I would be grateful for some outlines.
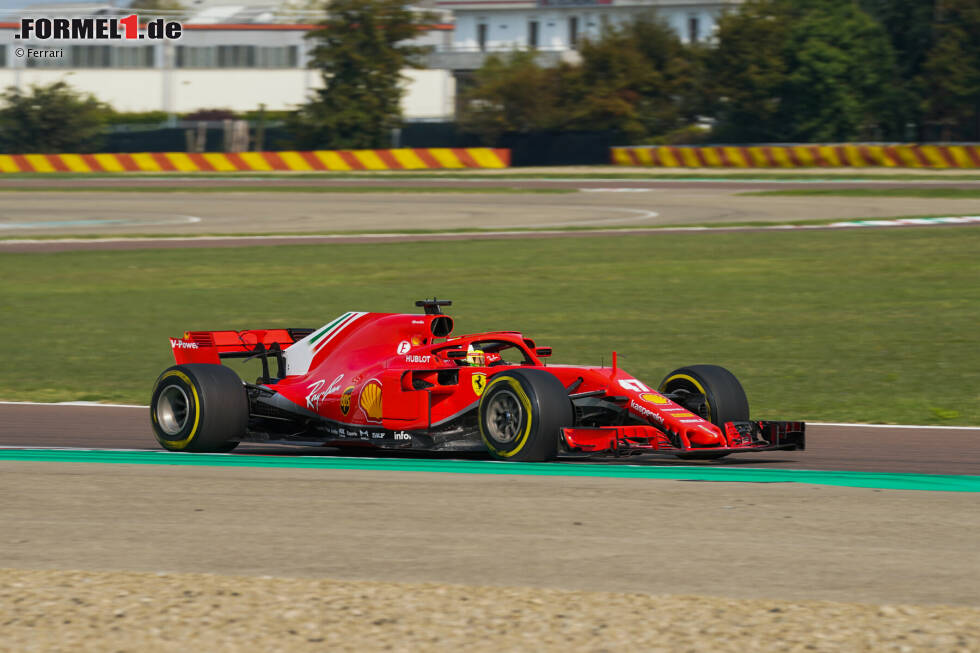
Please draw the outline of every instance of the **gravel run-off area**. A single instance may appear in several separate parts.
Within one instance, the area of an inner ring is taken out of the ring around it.
[[[393,583],[207,575],[0,569],[0,650],[5,651],[432,651],[738,651],[980,651],[980,609],[972,607],[919,605],[876,605],[814,601],[741,600],[698,596],[665,596],[527,588]]]

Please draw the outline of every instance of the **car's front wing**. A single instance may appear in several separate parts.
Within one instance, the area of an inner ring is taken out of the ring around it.
[[[722,446],[708,447],[695,447],[681,434],[668,434],[650,425],[608,426],[591,428],[573,427],[562,429],[562,441],[568,453],[607,453],[615,455],[624,455],[653,452],[676,455],[699,454],[720,454],[783,450],[805,450],[805,423],[780,421],[727,422],[724,432],[726,444]]]

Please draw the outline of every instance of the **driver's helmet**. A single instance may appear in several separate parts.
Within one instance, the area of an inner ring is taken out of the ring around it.
[[[486,365],[486,360],[484,352],[474,347],[473,344],[469,344],[467,350],[467,361],[470,366],[479,366],[481,367]]]

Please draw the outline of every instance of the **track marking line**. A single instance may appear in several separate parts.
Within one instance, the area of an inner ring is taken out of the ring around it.
[[[929,226],[939,224],[967,224],[980,222],[980,216],[953,216],[949,217],[919,218],[875,219],[844,221],[832,223],[830,227],[885,227],[914,225],[919,226]]]
[[[565,477],[606,477],[639,480],[691,480],[717,482],[790,483],[899,490],[970,492],[980,493],[980,476],[811,470],[710,468],[687,466],[682,467],[645,465],[588,465],[558,462],[538,463],[519,463],[499,461],[377,459],[320,456],[277,456],[192,453],[140,450],[127,452],[101,449],[77,450],[27,449],[0,449],[0,461],[171,465],[213,467],[252,467],[391,472],[414,472]]]
[[[52,402],[9,401],[0,401],[0,405],[21,405],[44,406],[64,406],[87,407],[127,408],[134,408],[149,409],[148,405],[115,404],[84,401]]]
[[[586,231],[578,231],[561,228],[567,227],[638,222],[659,217],[658,212],[627,208],[595,207],[600,209],[635,212],[641,215],[631,218],[604,218],[598,220],[540,225],[530,225],[535,229],[520,229],[462,232],[457,231],[418,233],[397,232],[385,233],[319,234],[276,234],[245,236],[235,235],[211,235],[203,236],[187,235],[150,238],[136,237],[56,238],[48,239],[26,238],[0,238],[0,247],[16,247],[27,244],[57,244],[116,243],[121,242],[144,245],[166,242],[256,242],[287,239],[293,241],[301,240],[322,241],[338,240],[349,241],[395,240],[406,239],[421,241],[437,239],[467,240],[492,238],[499,236],[521,236],[614,235],[621,233],[634,236],[639,228],[626,226],[619,228],[611,227]],[[887,227],[901,227],[948,226],[980,224],[980,216],[951,216],[939,218],[876,220],[874,225],[860,221],[810,225],[779,224],[762,226],[742,226],[719,223],[715,226],[659,226],[642,229],[645,235],[693,232],[755,232],[775,230],[829,230],[872,226]],[[201,222],[201,218],[180,215],[190,223]],[[582,209],[581,205],[572,208]]]
[[[922,429],[945,430],[971,430],[980,431],[980,426],[957,426],[927,425],[907,425],[875,424],[844,423],[832,422],[806,422],[807,425],[820,426],[830,426],[849,427],[872,428],[899,429]]]
[[[596,212],[623,212],[637,214],[632,217],[586,219],[581,221],[572,221],[560,223],[538,224],[531,224],[526,226],[541,229],[545,232],[556,232],[552,229],[542,229],[546,227],[568,227],[631,223],[641,222],[658,218],[660,214],[655,211],[642,209],[621,207],[587,206],[587,208]],[[548,208],[568,209],[581,210],[584,205],[548,205]],[[473,232],[486,234],[488,232]]]
[[[602,192],[625,193],[629,193],[650,192],[655,189],[647,188],[578,188],[578,192],[592,192],[597,193]]]
[[[155,218],[148,220],[141,220],[133,218],[100,218],[53,221],[17,222],[6,223],[0,222],[0,230],[35,229],[52,229],[64,227],[92,227],[111,226],[115,227],[140,226],[165,226],[187,224],[194,224],[202,222],[202,218],[194,216],[177,215],[170,217]]]
[[[487,231],[414,233],[400,232],[389,233],[345,234],[296,234],[288,235],[278,234],[247,236],[222,235],[197,236],[191,235],[158,237],[154,238],[134,237],[23,239],[0,239],[0,247],[27,244],[72,244],[121,242],[139,244],[149,244],[161,242],[181,242],[192,241],[196,242],[249,241],[256,242],[285,239],[292,240],[378,240],[410,238],[420,240],[435,238],[451,238],[460,240],[501,236],[530,236],[576,234],[582,233],[599,234],[633,233],[637,229],[632,227],[624,227],[619,229],[611,228],[591,230],[587,232],[562,229],[519,229]],[[649,229],[650,232],[701,231],[716,229],[711,227],[674,227],[659,229]],[[657,217],[657,212],[641,211],[645,214],[635,218],[619,219],[615,218],[603,219],[604,222],[631,222]],[[597,224],[602,221],[570,223],[554,226],[569,226]],[[642,212],[638,209],[616,209],[620,210]],[[719,230],[727,229],[722,226]]]

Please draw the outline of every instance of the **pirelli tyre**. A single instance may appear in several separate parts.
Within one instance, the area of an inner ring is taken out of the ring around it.
[[[573,408],[565,389],[557,378],[542,370],[527,369],[503,372],[490,379],[481,397],[478,410],[479,427],[483,442],[492,456],[501,460],[528,462],[540,462],[554,459],[558,451],[560,428],[573,425]]]
[[[245,433],[248,421],[248,400],[243,382],[233,370],[219,364],[189,364],[170,367],[162,373],[155,383],[150,406],[152,428],[158,441],[163,448],[173,451],[222,453],[234,449]]]
[[[661,394],[672,394],[677,397],[677,402],[724,430],[726,421],[747,421],[749,417],[748,400],[740,383],[730,371],[722,367],[714,365],[693,365],[676,369],[664,378],[659,387]],[[723,457],[728,454],[707,451],[680,455],[681,458],[696,459],[715,459]]]

